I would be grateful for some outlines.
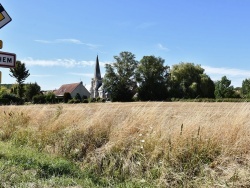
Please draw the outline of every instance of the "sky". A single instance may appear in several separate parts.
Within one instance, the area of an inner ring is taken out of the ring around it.
[[[152,55],[163,58],[166,65],[170,66],[184,62],[188,62],[201,65],[213,81],[220,80],[224,75],[232,81],[232,85],[236,87],[241,86],[243,80],[250,77],[250,0],[244,0],[136,0],[22,0],[1,0],[0,2],[12,19],[10,23],[0,29],[0,38],[3,42],[2,52],[15,53],[18,60],[25,64],[30,74],[25,83],[38,83],[42,90],[50,90],[57,89],[63,84],[82,82],[89,90],[91,79],[94,75],[95,60],[98,54],[102,77],[105,73],[104,64],[114,62],[114,57],[124,50],[134,53],[138,62],[143,56]],[[0,67],[2,74],[2,84],[12,84],[16,82],[10,75],[9,68]]]

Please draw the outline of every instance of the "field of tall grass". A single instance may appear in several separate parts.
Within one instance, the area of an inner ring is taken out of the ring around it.
[[[145,103],[139,102],[137,103],[100,103],[12,106],[0,106],[0,187],[144,187],[250,187],[250,157],[249,153],[250,145],[250,103],[227,103],[163,102],[151,102]]]

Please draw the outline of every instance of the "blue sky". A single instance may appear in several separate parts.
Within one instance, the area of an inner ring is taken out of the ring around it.
[[[82,81],[89,88],[91,78],[94,74],[94,65],[97,53],[100,61],[102,77],[105,73],[104,64],[114,62],[113,56],[117,55],[122,51],[129,51],[135,54],[137,61],[145,55],[153,55],[165,59],[165,64],[170,66],[182,62],[189,62],[201,65],[213,80],[218,80],[225,75],[231,80],[234,86],[241,86],[242,80],[250,77],[250,0],[146,0],[142,1],[136,0],[37,0],[26,0],[22,1],[12,0],[2,0],[0,2],[13,20],[0,30],[0,38],[3,42],[3,47],[1,51],[15,53],[18,59],[25,63],[30,75],[25,82],[37,82],[43,90],[48,90],[58,88],[63,84],[74,83]],[[2,72],[2,83],[15,83],[15,79],[10,77],[8,68],[0,68]]]

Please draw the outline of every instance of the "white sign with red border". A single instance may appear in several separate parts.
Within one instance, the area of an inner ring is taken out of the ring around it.
[[[16,61],[16,54],[5,52],[1,52],[0,50],[0,67],[13,68],[15,67]]]

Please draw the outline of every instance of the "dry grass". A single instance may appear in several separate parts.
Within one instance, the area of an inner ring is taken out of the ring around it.
[[[7,106],[0,106],[0,139],[5,140],[10,140],[19,145],[27,145],[51,153],[64,156],[80,164],[84,169],[88,169],[92,175],[103,179],[105,185],[109,185],[116,181],[121,182],[127,180],[134,182],[141,182],[142,184],[169,187],[177,187],[181,186],[190,187],[218,187],[229,186],[246,187],[250,186],[249,156],[250,142],[250,103],[160,103],[151,102],[147,103],[121,103],[81,104],[69,105],[65,104],[53,105]]]

